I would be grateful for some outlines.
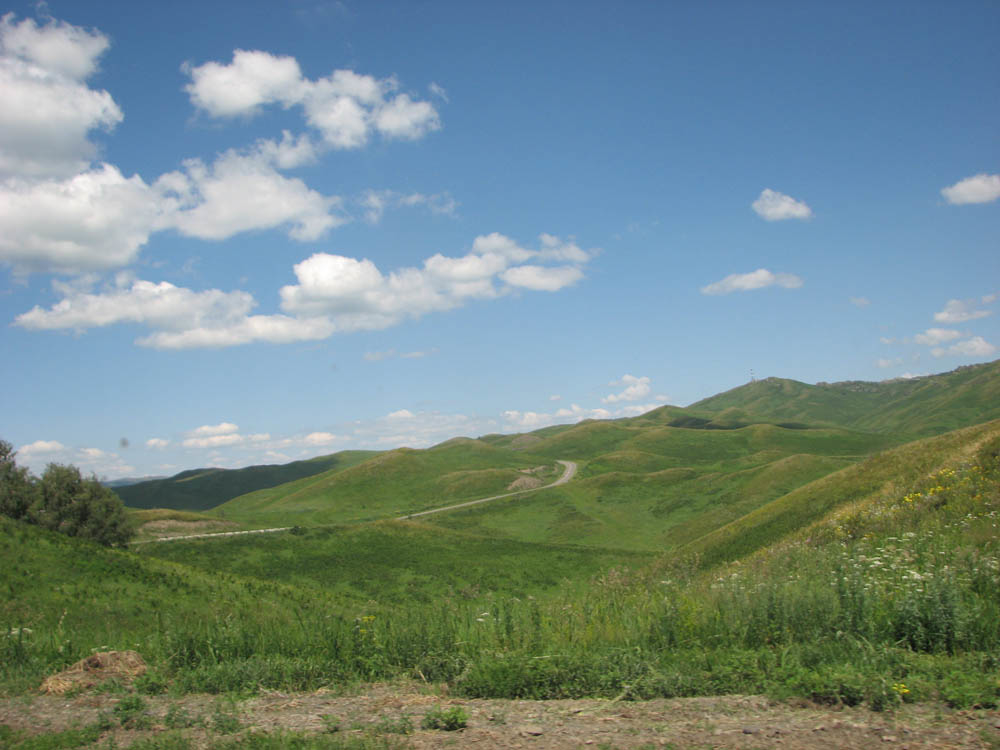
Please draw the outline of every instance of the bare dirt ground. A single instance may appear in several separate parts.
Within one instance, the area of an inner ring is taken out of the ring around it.
[[[427,685],[369,685],[344,696],[325,691],[302,694],[268,693],[232,704],[215,696],[147,697],[149,727],[142,730],[111,729],[118,748],[162,732],[185,716],[188,727],[182,730],[198,747],[222,738],[216,718],[221,714],[239,717],[239,733],[287,730],[320,733],[335,730],[342,736],[382,735],[410,748],[575,748],[786,748],[790,750],[886,748],[941,750],[952,748],[1000,748],[1000,711],[955,711],[939,705],[905,705],[895,711],[879,713],[863,708],[840,708],[772,701],[755,695],[628,702],[601,700],[522,701],[454,699]],[[87,693],[74,697],[28,696],[0,699],[0,724],[33,733],[54,731],[95,722],[102,712],[109,716],[122,695]],[[452,732],[420,729],[421,719],[428,710],[461,707],[469,717],[467,728]],[[407,723],[413,724],[411,734],[397,733]]]

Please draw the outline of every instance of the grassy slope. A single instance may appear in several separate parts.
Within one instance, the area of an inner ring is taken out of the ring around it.
[[[531,444],[534,454],[585,459],[577,480],[559,488],[435,516],[431,522],[442,526],[486,533],[500,533],[528,541],[584,544],[648,550],[664,550],[690,540],[727,523],[805,483],[852,463],[895,442],[888,437],[835,429],[790,429],[762,423],[735,429],[697,429],[668,427],[649,417],[645,420],[583,423]]]
[[[262,465],[233,470],[213,468],[189,470],[169,478],[144,482],[116,488],[115,491],[127,507],[144,509],[161,508],[198,511],[210,509],[236,496],[324,472],[342,470],[378,454],[374,451],[345,451],[334,454],[282,465]]]
[[[326,472],[288,484],[238,497],[212,511],[231,519],[262,524],[324,524],[385,519],[454,502],[503,493],[511,483],[521,476],[517,471],[547,464],[550,472],[538,476],[549,482],[562,471],[554,462],[541,457],[496,447],[478,440],[456,439],[427,450],[400,449],[384,453],[343,471]]]
[[[138,648],[148,659],[165,658],[174,636],[198,623],[210,623],[220,614],[260,625],[273,621],[277,627],[288,627],[294,622],[293,613],[334,607],[323,592],[292,588],[276,582],[242,580],[217,571],[203,572],[167,561],[141,558],[128,551],[114,550],[0,517],[0,610],[0,631],[24,628],[32,630],[25,654],[11,639],[0,640],[0,677],[19,686],[22,679],[34,679],[88,655],[94,650]]]
[[[776,543],[788,535],[821,519],[838,508],[851,503],[873,502],[879,498],[898,493],[944,465],[957,463],[975,451],[979,445],[1000,435],[1000,419],[907,444],[802,486],[728,524],[717,529],[689,543],[683,550],[700,555],[703,565],[710,565],[743,557],[755,551]]]
[[[554,545],[540,545],[499,538],[480,537],[415,523],[380,522],[375,524],[307,529],[300,534],[276,534],[263,538],[235,537],[217,540],[148,545],[139,548],[142,555],[172,560],[210,571],[219,570],[252,577],[323,588],[335,593],[340,601],[361,604],[373,602],[396,605],[428,604],[453,598],[472,599],[488,596],[540,597],[579,588],[593,576],[613,566],[641,567],[651,561],[649,554]]]
[[[1000,360],[990,363],[959,368],[951,372],[924,377],[875,383],[855,381],[813,385],[777,378],[769,378],[742,386],[693,404],[690,409],[715,414],[734,410],[777,421],[794,421],[837,425],[868,431],[908,435],[914,438],[936,434],[1000,417]]]

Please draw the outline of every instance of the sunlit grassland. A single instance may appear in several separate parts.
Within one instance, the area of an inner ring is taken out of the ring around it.
[[[334,454],[278,465],[261,465],[235,469],[205,468],[186,471],[170,478],[148,481],[116,488],[116,492],[127,506],[135,508],[169,508],[187,510],[207,510],[239,495],[325,472],[336,472],[357,464],[379,454],[375,451],[342,451]]]
[[[762,423],[735,429],[719,430],[653,426],[631,427],[626,424],[593,423],[560,432],[552,440],[567,441],[578,451],[592,455],[571,484],[530,495],[454,511],[434,518],[431,522],[451,528],[502,534],[527,541],[587,544],[663,552],[695,539],[777,499],[796,488],[860,460],[876,450],[896,444],[892,438],[843,430],[788,428]],[[538,443],[531,450],[549,451],[545,443]]]
[[[400,449],[384,453],[343,471],[327,472],[280,486],[238,497],[214,509],[212,513],[221,517],[260,525],[325,524],[381,520],[466,500],[476,499],[505,492],[510,484],[523,475],[520,470],[546,467],[535,476],[547,482],[553,481],[563,471],[559,465],[543,457],[501,449],[477,440],[456,439],[427,450]]]
[[[867,431],[908,435],[913,438],[938,434],[980,422],[1000,417],[1000,362],[990,362],[932,376],[879,382],[851,382],[810,385],[791,380],[770,378],[750,383],[692,404],[691,410],[718,414],[731,409],[738,409],[763,419],[839,425]]]
[[[652,560],[650,553],[528,543],[499,537],[485,537],[440,529],[422,523],[383,522],[353,526],[317,527],[264,537],[236,537],[145,545],[139,548],[141,556],[172,560],[209,572],[221,571],[254,578],[322,588],[336,595],[338,602],[367,609],[468,600],[562,596],[583,591],[594,576],[614,566],[639,570]]]
[[[996,705],[1000,691],[1000,551],[996,532],[1000,507],[1000,426],[994,423],[878,456],[837,480],[841,498],[788,532],[769,525],[770,542],[738,561],[706,566],[705,557],[669,555],[644,568],[617,565],[587,579],[587,585],[559,587],[543,598],[484,592],[473,600],[461,594],[343,606],[343,599],[303,580],[324,565],[322,555],[308,559],[293,586],[224,573],[211,574],[129,552],[116,552],[6,522],[0,528],[4,559],[17,561],[0,569],[1,684],[6,692],[30,689],[46,674],[101,647],[138,649],[172,690],[217,692],[309,689],[403,676],[445,683],[458,695],[549,698],[588,695],[628,698],[760,692],[887,708],[900,701],[942,698],[955,706]],[[299,565],[294,546],[273,548],[278,567]],[[424,529],[391,525],[382,531],[413,541]],[[330,530],[330,549],[339,534],[360,534],[353,543],[366,543],[361,530]],[[402,554],[396,561],[405,569],[417,561]]]

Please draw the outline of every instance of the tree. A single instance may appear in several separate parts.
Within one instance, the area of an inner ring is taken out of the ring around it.
[[[9,442],[0,440],[0,514],[18,520],[26,518],[34,502],[35,488],[31,477],[27,469],[16,465],[14,448]]]
[[[95,477],[83,479],[77,466],[54,464],[49,464],[38,483],[38,490],[35,503],[31,510],[32,520],[39,525],[69,535],[93,540],[108,546],[125,546],[134,534],[134,530],[126,514],[122,502],[114,492],[100,483]]]
[[[50,464],[40,480],[30,474],[27,468],[17,466],[13,447],[9,442],[0,440],[0,514],[16,520],[34,524],[69,535],[89,539],[108,546],[125,546],[134,534],[134,529],[118,496],[99,482],[96,477],[83,478],[75,466]]]

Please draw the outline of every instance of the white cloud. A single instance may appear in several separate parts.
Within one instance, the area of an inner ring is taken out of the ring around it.
[[[869,306],[871,303],[869,299],[864,297],[851,297],[850,300],[851,304],[857,307],[861,308]]]
[[[550,402],[551,401],[560,401],[562,398],[562,396],[558,394],[554,394],[549,397]]]
[[[512,286],[525,288],[538,291],[556,291],[574,284],[583,278],[583,271],[577,266],[546,267],[534,265],[523,265],[508,269],[501,274],[501,278]]]
[[[66,450],[66,447],[58,441],[51,441],[39,440],[34,442],[20,447],[17,452],[19,456],[25,457],[51,454]]]
[[[376,362],[395,357],[397,353],[395,349],[384,350],[386,351],[365,352],[363,358],[367,361]]]
[[[136,340],[139,345],[163,349],[222,347],[259,341],[274,343],[285,343],[326,338],[334,332],[333,324],[322,316],[303,320],[282,315],[248,315],[256,303],[249,293],[242,291],[225,292],[214,289],[197,292],[165,282],[156,283],[119,277],[113,286],[100,293],[91,293],[55,283],[56,289],[65,293],[65,297],[48,310],[37,306],[16,318],[14,324],[32,330],[51,330],[68,329],[78,331],[120,323],[138,323],[157,330]]]
[[[310,446],[323,446],[331,444],[339,439],[337,435],[327,432],[312,432],[304,437],[302,440],[303,443]]]
[[[917,334],[914,338],[916,343],[928,346],[936,346],[945,342],[959,338],[963,335],[958,331],[950,329],[934,328],[930,328],[921,334]]]
[[[170,441],[165,439],[159,438],[150,438],[145,443],[146,447],[153,449],[162,449],[167,447],[170,445]]]
[[[551,414],[539,413],[532,411],[523,412],[515,410],[506,410],[502,414],[505,425],[508,429],[513,428],[521,430],[534,430],[551,424],[555,421],[555,417]]]
[[[82,474],[87,475],[92,473],[101,476],[108,475],[123,476],[136,470],[125,462],[115,453],[92,447],[72,448],[64,445],[58,441],[39,440],[21,447],[18,451],[19,463],[26,466],[35,473],[41,473],[47,464],[52,463],[70,464],[80,469]]]
[[[155,330],[135,340],[137,344],[162,349],[233,346],[257,341],[279,343],[324,339],[336,332],[382,329],[428,313],[458,308],[471,299],[491,299],[510,291],[514,284],[537,290],[554,291],[584,275],[578,267],[510,266],[514,258],[540,258],[545,251],[525,251],[502,234],[476,238],[473,251],[457,259],[437,254],[426,260],[422,268],[408,267],[384,274],[371,261],[318,252],[293,267],[298,283],[280,288],[281,306],[286,314],[250,315],[257,301],[244,291],[225,292],[215,289],[197,292],[165,282],[138,281],[120,273],[113,284],[95,294],[87,285],[55,283],[54,287],[64,298],[47,310],[37,306],[17,317],[14,324],[33,330],[73,329],[78,331],[119,323],[139,323]],[[399,355],[414,359],[429,353],[414,351]],[[388,356],[375,353],[365,357],[371,360]]]
[[[0,259],[28,270],[80,271],[115,268],[132,262],[159,220],[160,210],[157,197],[140,177],[125,178],[116,167],[106,164],[64,180],[30,181],[12,178],[0,184]]]
[[[96,128],[112,129],[124,117],[108,92],[92,90],[83,83],[96,69],[98,59],[109,46],[105,35],[53,20],[40,27],[30,18],[15,24],[13,12],[0,18],[0,127],[0,176],[41,177],[66,177],[86,168],[97,150],[87,135]]]
[[[901,365],[903,362],[902,358],[886,359],[888,358],[881,358],[876,361],[877,367],[884,369]]]
[[[768,189],[764,189],[757,199],[753,202],[752,207],[757,214],[768,221],[774,221],[792,219],[806,219],[811,218],[812,212],[808,205],[782,193]]]
[[[386,210],[407,207],[425,206],[431,213],[439,215],[455,216],[458,204],[448,192],[427,195],[422,193],[415,193],[405,194],[390,190],[367,190],[357,201],[363,210],[365,221],[374,224],[380,221]]]
[[[126,286],[119,280],[113,288],[103,293],[93,294],[66,290],[69,294],[49,310],[36,307],[16,318],[15,324],[33,330],[73,329],[78,330],[126,322],[141,323],[157,328],[185,330],[203,326],[208,320],[224,322],[237,320],[246,315],[255,304],[250,293],[239,291],[227,293],[219,290],[196,292],[165,282],[155,283],[139,279]]]
[[[534,265],[510,265],[531,258],[540,258],[545,251],[526,250],[507,237],[496,233],[475,238],[472,252],[457,258],[436,254],[425,261],[422,268],[403,268],[385,275],[369,260],[322,253],[317,253],[293,267],[299,283],[281,288],[282,310],[299,316],[330,315],[339,331],[387,328],[408,317],[418,318],[427,313],[452,309],[465,304],[468,299],[490,299],[510,288],[496,286],[495,281],[541,291],[555,291],[581,278],[582,270],[574,266],[549,267]]]
[[[291,238],[303,241],[317,240],[329,230],[344,223],[347,219],[334,213],[342,201],[336,196],[328,197],[308,188],[301,179],[284,177],[276,171],[274,163],[302,158],[301,146],[284,142],[263,141],[248,155],[231,150],[221,155],[210,168],[198,159],[185,161],[183,172],[177,171],[163,175],[154,186],[173,210],[167,223],[186,235],[212,240],[222,240],[244,231],[270,229],[288,224]]]
[[[160,349],[219,348],[259,342],[278,344],[326,339],[335,332],[335,327],[328,319],[321,317],[302,319],[281,315],[254,315],[229,323],[224,322],[178,331],[159,331],[135,340],[139,345]]]
[[[222,422],[217,425],[209,425],[201,426],[189,432],[189,436],[194,437],[216,436],[221,435],[228,435],[238,433],[239,429],[236,424],[226,422]]]
[[[387,415],[387,419],[412,419],[415,415],[410,411],[406,409],[402,409],[397,411],[392,412]]]
[[[301,98],[303,81],[298,63],[293,57],[279,56],[259,51],[234,50],[233,63],[226,65],[211,61],[195,68],[187,64],[182,68],[191,78],[191,82],[185,88],[195,106],[216,117],[246,116],[254,114],[267,104],[280,103],[289,106]]]
[[[252,116],[268,105],[275,104],[287,108],[301,106],[307,124],[319,131],[328,146],[342,149],[361,148],[375,132],[389,138],[413,140],[441,127],[439,116],[433,105],[426,101],[414,100],[408,93],[395,93],[399,85],[394,78],[379,79],[347,70],[335,70],[329,76],[313,80],[303,77],[297,61],[290,57],[272,55],[261,51],[235,50],[231,64],[209,62],[199,66],[184,66],[192,81],[185,87],[194,105],[213,117]]]
[[[626,387],[619,393],[609,395],[601,399],[603,403],[615,403],[623,401],[634,401],[642,398],[648,395],[651,391],[650,382],[650,378],[646,376],[638,377],[627,374],[617,381],[613,381],[610,385],[621,385]]]
[[[708,295],[717,295],[728,294],[732,292],[753,290],[773,286],[778,286],[789,289],[800,288],[803,284],[802,279],[794,274],[784,273],[774,273],[766,269],[760,269],[746,274],[732,274],[717,282],[712,283],[701,288],[702,293]]]
[[[959,342],[947,348],[934,348],[931,352],[934,357],[951,356],[985,357],[991,356],[997,352],[997,347],[991,344],[978,335],[965,341]]]
[[[934,320],[944,323],[959,323],[981,318],[991,315],[993,311],[985,310],[979,310],[973,309],[977,303],[977,299],[961,301],[963,300],[952,299],[947,302],[943,310],[934,314]],[[988,295],[981,300],[987,304]]]
[[[429,91],[435,96],[441,99],[446,103],[448,103],[449,99],[446,91],[443,87],[433,81],[428,87]]]
[[[955,205],[985,203],[991,202],[1000,198],[1000,174],[990,174],[981,173],[962,180],[951,186],[942,189],[941,193],[949,203]]]

